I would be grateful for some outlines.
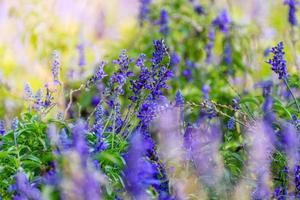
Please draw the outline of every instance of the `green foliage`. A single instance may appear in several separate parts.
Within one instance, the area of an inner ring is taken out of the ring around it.
[[[29,176],[30,180],[34,180],[45,173],[49,170],[48,165],[53,159],[52,151],[46,134],[47,124],[41,120],[38,116],[28,113],[24,113],[18,127],[15,131],[12,130],[0,138],[2,144],[0,147],[0,192],[3,196],[4,199],[8,198],[12,194],[6,193],[10,191],[9,188],[14,182],[14,176],[18,171],[22,171],[26,172]]]

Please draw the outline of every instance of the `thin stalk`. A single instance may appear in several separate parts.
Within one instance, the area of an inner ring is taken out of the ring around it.
[[[114,111],[111,111],[111,112],[108,118],[107,119],[107,120],[103,129],[103,131],[105,131],[109,123],[111,118]]]
[[[231,116],[230,116],[227,114],[215,108],[215,110],[217,113],[229,118],[230,119],[233,117]],[[237,119],[235,119],[236,122],[243,126],[247,128],[251,128],[250,127],[239,120]]]
[[[84,87],[83,83],[79,88],[74,90],[72,89],[71,89],[69,98],[69,102],[64,112],[64,118],[66,119],[69,109],[70,109],[73,102],[73,93],[74,93],[83,89]]]
[[[241,99],[243,98],[241,96],[236,89],[232,86],[228,79],[225,79],[225,80],[231,89],[236,93],[240,100]],[[255,118],[252,112],[251,111],[251,110],[247,104],[245,104],[245,107],[250,116],[254,121],[255,119]]]
[[[21,164],[20,156],[20,152],[19,147],[17,141],[16,132],[15,131],[13,132],[14,138],[14,143],[16,147],[17,153],[17,167],[19,170],[19,168]]]
[[[116,122],[115,124],[116,118],[116,111],[114,111],[114,117],[113,122],[113,126],[112,139],[112,150],[114,148],[114,144],[115,134],[115,126]],[[113,109],[115,110],[117,108]]]

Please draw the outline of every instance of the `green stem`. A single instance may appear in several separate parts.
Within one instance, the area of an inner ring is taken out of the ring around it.
[[[107,120],[103,129],[104,133],[109,123],[111,118],[114,111],[111,111],[111,112],[108,118],[107,119]]]
[[[115,133],[116,135],[115,130],[115,126],[116,122],[115,124],[116,118],[116,111],[114,111],[114,115],[113,122],[113,126],[112,139],[112,143],[111,141],[112,145],[112,150],[114,147],[114,145]],[[117,108],[113,109],[115,110]]]
[[[283,78],[284,82],[292,97],[297,107],[299,114],[300,112],[300,108],[296,98],[293,93],[290,87],[286,78]]]

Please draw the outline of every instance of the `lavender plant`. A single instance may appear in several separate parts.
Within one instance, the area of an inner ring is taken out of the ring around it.
[[[110,52],[106,58],[109,62],[100,61],[95,64],[94,71],[86,80],[72,82],[64,79],[65,64],[61,66],[63,55],[54,50],[51,66],[52,79],[43,89],[33,90],[28,82],[24,86],[25,111],[15,116],[0,114],[0,198],[7,199],[155,199],[161,200],[186,199],[298,199],[300,194],[299,135],[299,76],[293,65],[289,63],[290,51],[294,51],[297,44],[290,48],[289,41],[280,42],[268,51],[273,57],[264,65],[262,57],[265,43],[257,39],[262,30],[253,33],[248,30],[256,29],[238,21],[235,5],[230,1],[222,8],[209,1],[198,2],[193,0],[170,0],[159,2],[141,0],[139,5],[138,22],[138,37],[121,46],[128,50]],[[78,51],[78,64],[81,74],[88,74],[87,69],[92,62],[86,54],[89,47],[81,43],[73,48]],[[289,22],[293,27],[293,31],[297,31],[297,1],[284,1],[289,8]],[[268,64],[272,66],[256,74],[256,65],[264,67]],[[278,76],[278,80],[265,77],[273,72]],[[50,113],[59,110],[55,118]],[[261,57],[255,54],[260,50]],[[57,102],[60,97],[63,101]]]

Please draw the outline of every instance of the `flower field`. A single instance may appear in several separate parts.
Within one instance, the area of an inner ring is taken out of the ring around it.
[[[101,200],[220,200],[279,200],[300,199],[300,36],[299,18],[300,0],[113,0],[51,0],[47,1],[25,0],[2,0],[0,6],[0,200]]]

